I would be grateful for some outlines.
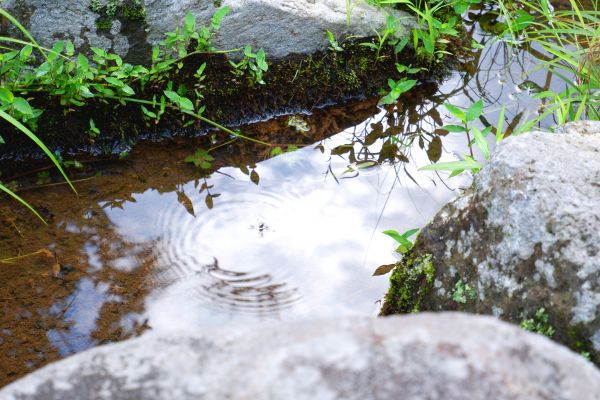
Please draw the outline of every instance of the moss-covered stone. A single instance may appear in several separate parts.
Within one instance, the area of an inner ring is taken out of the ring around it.
[[[410,312],[413,307],[398,300],[419,296],[419,309],[425,311],[459,310],[472,313],[493,315],[545,335],[579,353],[588,353],[591,360],[600,366],[600,220],[597,213],[600,196],[597,186],[589,185],[597,179],[600,162],[597,155],[600,150],[600,123],[580,122],[563,129],[570,134],[549,135],[543,132],[533,132],[504,140],[498,145],[492,158],[475,177],[473,186],[443,208],[421,232],[411,252],[412,259],[429,254],[436,271],[433,289],[421,296],[419,287],[408,287],[416,292],[404,294],[400,291],[401,276],[395,276],[383,309],[385,314]],[[472,288],[477,298],[466,299],[466,284]],[[460,279],[465,287],[457,286]],[[587,163],[576,163],[584,158]]]
[[[386,315],[394,313],[410,313],[420,311],[420,303],[424,296],[432,289],[435,272],[432,262],[432,256],[429,254],[413,258],[410,254],[395,266],[390,279],[390,287],[385,297],[385,302],[381,314]]]
[[[100,15],[95,23],[96,27],[100,30],[110,30],[115,19],[123,19],[127,21],[136,21],[144,24],[146,19],[146,13],[143,4],[138,0],[91,0],[89,6],[90,10]]]

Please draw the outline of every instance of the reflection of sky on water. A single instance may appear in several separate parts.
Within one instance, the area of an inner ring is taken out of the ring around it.
[[[144,241],[159,238],[156,249],[158,268],[152,279],[157,288],[145,303],[149,325],[155,329],[188,329],[227,321],[236,322],[266,318],[290,319],[358,314],[374,315],[387,286],[387,276],[372,277],[373,270],[379,265],[395,262],[394,241],[380,232],[387,229],[402,231],[423,226],[443,204],[455,195],[432,173],[417,172],[417,167],[428,163],[425,151],[413,151],[414,164],[406,166],[413,177],[419,177],[419,187],[401,171],[385,165],[360,172],[356,177],[344,172],[348,164],[347,159],[321,152],[311,147],[261,162],[256,169],[260,176],[260,185],[255,185],[239,169],[225,168],[208,179],[212,193],[219,193],[211,211],[204,204],[206,192],[199,194],[200,185],[190,182],[180,188],[192,202],[196,217],[192,216],[177,200],[177,193],[160,194],[152,189],[134,196],[136,202],[127,202],[123,209],[109,209],[106,214],[128,240]],[[330,149],[351,139],[351,133],[345,132],[324,141],[325,148]],[[241,278],[221,278],[205,269],[217,259],[219,269],[229,274],[239,274]],[[464,138],[455,137],[444,142],[449,151],[464,147]],[[242,288],[242,279],[246,286],[262,285],[259,291]],[[455,188],[462,180],[456,177],[448,184]],[[327,173],[330,164],[339,182]],[[258,277],[268,275],[269,283],[261,283]]]
[[[192,329],[206,324],[273,318],[289,319],[360,314],[374,314],[387,287],[387,276],[371,277],[374,267],[395,261],[394,241],[381,233],[387,229],[405,230],[424,226],[440,207],[457,194],[452,190],[469,180],[465,177],[442,181],[436,173],[418,171],[418,167],[430,164],[426,152],[419,149],[415,139],[410,152],[411,163],[396,167],[385,165],[362,171],[355,177],[345,172],[348,166],[347,158],[329,155],[329,150],[341,144],[352,142],[352,132],[364,130],[366,124],[325,140],[325,155],[311,146],[304,149],[260,163],[256,170],[260,176],[260,185],[254,185],[245,174],[234,168],[225,168],[208,179],[212,194],[220,194],[214,200],[214,209],[208,210],[204,204],[206,192],[199,193],[201,182],[189,182],[175,192],[160,194],[152,189],[135,196],[135,203],[127,202],[123,210],[113,209],[106,211],[122,235],[137,241],[157,240],[156,252],[158,267],[150,281],[157,287],[146,301],[146,314],[153,329]],[[484,114],[477,125],[496,124],[502,104],[506,106],[505,128],[534,117],[538,104],[521,85],[529,72],[534,71],[539,61],[529,57],[516,56],[508,44],[496,42],[476,27],[475,39],[486,46],[476,62],[478,73],[472,76],[456,71],[441,87],[430,103],[424,103],[421,109],[436,108],[445,123],[457,123],[440,104],[447,102],[465,108],[482,97],[485,102]],[[444,150],[441,161],[454,160],[467,152],[464,134],[450,134],[443,139]],[[540,88],[560,90],[561,81],[552,80],[541,70],[527,77]],[[429,133],[437,128],[429,117],[418,121],[418,129]],[[192,203],[194,216],[182,201],[184,197]],[[493,134],[488,139],[493,146]]]
[[[92,332],[97,328],[96,323],[103,305],[108,301],[116,301],[116,297],[107,294],[110,285],[103,283],[94,283],[90,278],[83,278],[78,283],[74,294],[59,304],[54,305],[51,313],[55,315],[62,315],[64,320],[69,324],[68,334],[62,330],[52,329],[47,332],[48,339],[58,348],[61,355],[66,355],[75,353],[93,347],[98,344],[91,337]]]

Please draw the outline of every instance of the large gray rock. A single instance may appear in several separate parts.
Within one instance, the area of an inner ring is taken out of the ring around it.
[[[345,2],[340,0],[115,0],[72,0],[68,1],[44,0],[6,0],[2,6],[16,16],[43,45],[50,46],[58,39],[72,39],[77,49],[85,50],[92,46],[110,50],[130,61],[140,62],[149,60],[151,46],[164,38],[164,33],[182,25],[187,13],[192,12],[201,24],[208,25],[216,9],[215,3],[230,7],[231,11],[223,21],[222,26],[214,39],[214,44],[221,49],[233,49],[249,44],[256,48],[264,48],[268,58],[280,58],[292,53],[310,54],[329,46],[325,30],[330,30],[338,37],[353,35],[360,37],[374,36],[374,31],[385,25],[388,13],[362,2],[354,1],[351,11],[350,27],[348,26]],[[90,5],[94,1],[103,6],[110,2],[118,4],[114,20],[109,21],[110,29],[99,29],[99,22],[108,19],[103,17],[103,11],[93,12]],[[407,24],[410,20],[405,13],[391,11],[400,24]],[[135,17],[123,11],[125,6],[138,11]],[[139,15],[142,9],[144,16]]]
[[[150,334],[141,338],[90,350],[49,366],[8,386],[0,392],[0,399],[81,399],[182,399],[323,400],[328,399],[479,400],[483,399],[506,400],[591,400],[600,398],[600,372],[581,357],[539,335],[535,335],[492,318],[455,313],[445,313],[374,319],[363,318],[215,329],[192,335],[157,336]]]
[[[409,312],[415,310],[460,310],[477,313],[492,314],[516,323],[527,320],[526,325],[544,331],[550,336],[576,350],[589,352],[596,363],[600,363],[600,134],[600,122],[581,122],[565,126],[561,134],[533,132],[504,140],[498,147],[488,164],[476,175],[471,189],[443,208],[421,234],[411,255],[394,272],[383,313]],[[429,264],[429,274],[423,264]]]

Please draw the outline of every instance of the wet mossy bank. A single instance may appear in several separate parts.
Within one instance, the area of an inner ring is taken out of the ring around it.
[[[419,75],[421,82],[434,83],[441,80],[447,70],[443,64],[430,64],[414,60],[414,52],[409,49],[398,55],[386,48],[377,60],[374,51],[356,42],[346,42],[342,52],[335,51],[323,52],[308,56],[295,55],[269,63],[269,69],[264,76],[265,85],[257,83],[249,74],[238,76],[223,54],[202,54],[189,57],[176,76],[171,76],[147,88],[132,87],[144,99],[160,98],[170,79],[176,91],[201,100],[199,104],[205,107],[204,116],[225,126],[234,127],[287,114],[306,112],[326,106],[377,95],[386,87],[388,78],[397,79],[402,77],[395,68],[396,61],[408,65],[423,65],[429,69]],[[129,151],[140,139],[156,140],[175,135],[202,135],[216,128],[177,112],[167,109],[158,124],[150,123],[145,119],[139,104],[93,101],[88,106],[64,108],[56,99],[31,93],[28,98],[34,107],[45,109],[35,133],[53,151],[58,150],[65,156],[84,154],[110,156]],[[26,137],[8,126],[3,126],[1,134],[7,143],[0,148],[0,161],[5,161],[43,158],[42,152]],[[205,81],[198,82],[194,75],[199,66],[206,62]],[[101,133],[96,136],[90,135],[90,118]],[[193,94],[197,88],[200,96]]]

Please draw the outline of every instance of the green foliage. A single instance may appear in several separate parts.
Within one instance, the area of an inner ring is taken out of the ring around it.
[[[266,61],[266,55],[263,49],[260,49],[254,54],[250,45],[244,47],[244,56],[240,62],[229,61],[231,66],[234,68],[233,73],[238,76],[244,75],[244,73],[249,72],[254,81],[260,84],[264,84],[263,78],[263,74],[268,71],[268,65]]]
[[[394,230],[387,230],[382,233],[394,239],[399,244],[396,250],[398,253],[405,254],[413,247],[413,243],[408,239],[419,231],[419,229],[411,229],[401,234]]]
[[[339,51],[343,51],[343,48],[341,47],[331,31],[327,30],[327,36],[330,44],[329,48],[334,51],[339,52]]]
[[[119,17],[127,20],[145,22],[146,16],[144,5],[142,4],[140,0],[91,0],[89,6],[90,10],[100,15],[95,22],[97,28],[101,30],[111,30],[114,20]]]
[[[468,300],[472,300],[476,299],[476,293],[474,289],[467,283],[463,282],[462,280],[458,280],[456,283],[452,293],[452,299],[457,303],[466,304]]]
[[[183,160],[186,162],[193,163],[197,167],[208,170],[212,167],[212,161],[214,161],[214,157],[213,157],[205,150],[201,149],[197,149],[193,155],[188,156]]]
[[[533,332],[541,334],[549,338],[553,337],[555,333],[555,329],[550,325],[549,320],[549,316],[547,312],[544,308],[538,309],[533,318],[525,319],[521,321],[520,326],[524,329]]]
[[[216,11],[208,26],[198,26],[194,16],[189,12],[183,26],[165,34],[165,39],[152,49],[152,66],[132,65],[124,62],[120,56],[91,46],[92,58],[75,53],[74,44],[70,40],[59,41],[50,49],[42,48],[20,23],[0,7],[0,15],[21,30],[28,41],[24,41],[7,37],[0,37],[4,45],[0,54],[0,117],[9,123],[36,143],[52,161],[74,191],[75,190],[54,154],[44,145],[34,133],[43,110],[32,106],[30,94],[43,95],[57,99],[65,109],[82,107],[94,102],[112,103],[116,106],[130,103],[139,105],[141,114],[148,122],[157,123],[168,109],[181,115],[182,121],[189,120],[188,124],[197,119],[214,126],[237,138],[245,138],[261,144],[267,143],[246,137],[202,116],[204,108],[201,104],[205,64],[201,65],[195,73],[196,82],[193,88],[179,87],[175,90],[169,78],[183,68],[185,59],[191,55],[215,51],[210,41],[229,10],[227,6]],[[248,45],[244,50],[245,68],[249,69],[257,81],[263,82],[262,75],[268,69],[264,51],[260,50],[254,55]],[[101,11],[111,17],[121,12],[130,14],[132,10],[122,7],[139,5],[138,0],[128,1],[92,1],[90,7],[97,12]],[[212,158],[197,152],[191,162],[206,169]],[[162,95],[143,98],[147,87],[164,87]],[[100,131],[91,117],[88,131],[92,138],[99,135]],[[5,185],[0,189],[20,202],[26,203]]]
[[[432,288],[435,275],[435,269],[432,263],[432,256],[429,254],[414,259],[409,256],[402,260],[394,269],[390,278],[390,287],[385,297],[384,307],[381,314],[386,315],[398,313],[411,313],[418,312],[421,306],[421,302]]]

